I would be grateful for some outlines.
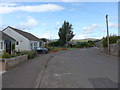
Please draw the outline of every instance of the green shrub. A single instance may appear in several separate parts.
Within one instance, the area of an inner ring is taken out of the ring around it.
[[[37,52],[33,50],[34,51],[29,51],[27,52],[28,56],[28,59],[31,59],[37,56]]]
[[[54,41],[56,42],[52,42],[48,44],[48,46],[52,46],[56,47],[60,46],[58,41]]]
[[[28,59],[31,59],[37,56],[37,52],[34,50],[30,51],[24,51],[17,53],[17,56],[21,55],[25,55],[28,54]]]
[[[25,55],[28,54],[28,51],[23,51],[19,54],[21,55]]]
[[[0,57],[5,58],[11,58],[17,56],[24,55],[28,54],[28,59],[31,59],[37,56],[37,52],[33,50],[34,51],[28,51],[16,52],[16,55],[7,53],[8,52],[4,52],[4,54]]]
[[[10,58],[14,57],[14,55],[10,55],[9,53],[4,52],[4,55],[2,55],[2,58]]]
[[[120,36],[110,36],[109,39],[109,43],[112,44],[117,43],[117,40],[120,39]],[[102,41],[103,47],[107,47],[108,46],[107,41],[107,37],[103,38]]]
[[[16,50],[15,49],[15,44],[12,44],[12,51]]]

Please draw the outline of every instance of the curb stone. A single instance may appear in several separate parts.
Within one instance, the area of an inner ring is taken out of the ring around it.
[[[45,64],[40,72],[36,81],[37,83],[35,87],[36,88],[40,88],[41,83],[44,73],[45,70],[48,64],[48,62],[55,56],[49,56],[51,57],[47,60],[46,64]]]

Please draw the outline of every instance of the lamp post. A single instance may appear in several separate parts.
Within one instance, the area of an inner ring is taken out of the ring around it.
[[[110,48],[109,41],[109,35],[108,22],[108,15],[106,15],[106,21],[107,33],[107,38],[108,50],[108,54],[110,52]]]

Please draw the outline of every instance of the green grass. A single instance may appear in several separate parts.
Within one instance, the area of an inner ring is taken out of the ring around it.
[[[60,47],[55,47],[53,48],[52,48],[48,51],[59,51],[66,50],[75,49],[77,48],[72,48]]]
[[[2,55],[0,55],[0,58],[2,58]]]

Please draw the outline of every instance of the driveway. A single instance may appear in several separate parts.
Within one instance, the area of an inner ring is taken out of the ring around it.
[[[62,53],[58,55],[56,55],[51,59],[47,65],[42,78],[41,82],[39,86],[39,88],[114,88],[118,87],[118,58],[115,56],[110,55],[103,53],[102,53],[96,48],[86,48],[84,49],[79,49],[67,50],[67,52]]]

